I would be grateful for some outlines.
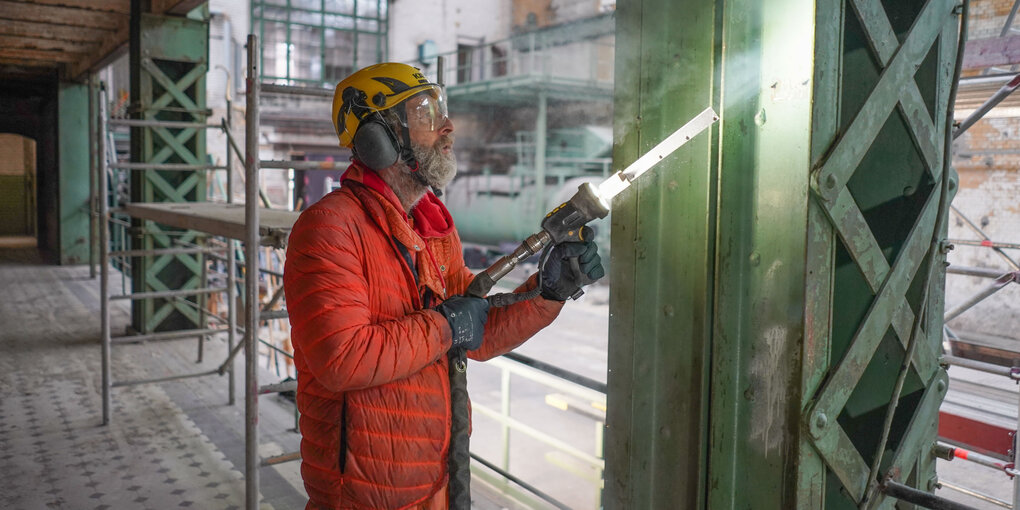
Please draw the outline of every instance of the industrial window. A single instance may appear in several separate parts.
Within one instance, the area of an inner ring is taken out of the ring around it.
[[[387,52],[388,0],[252,0],[252,31],[260,36],[262,44],[261,75],[263,79],[280,84],[314,86],[331,86],[355,70],[368,65],[385,61]]]

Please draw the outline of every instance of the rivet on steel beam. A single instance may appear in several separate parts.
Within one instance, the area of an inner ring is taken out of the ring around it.
[[[940,379],[936,384],[936,390],[940,393],[945,391],[946,387],[946,383],[944,379]]]
[[[829,173],[825,180],[825,185],[826,189],[831,190],[835,188],[837,183],[837,180],[835,176]]]
[[[814,422],[815,428],[820,429],[825,429],[827,425],[827,416],[823,413],[819,413],[815,415]]]

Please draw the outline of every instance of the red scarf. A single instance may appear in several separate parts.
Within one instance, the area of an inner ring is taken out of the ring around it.
[[[431,191],[427,191],[414,207],[411,212],[413,219],[413,228],[417,234],[425,238],[435,238],[447,235],[454,229],[454,223],[452,217],[446,207]],[[351,164],[341,177],[341,182],[348,180],[360,183],[372,189],[384,197],[398,210],[404,212],[403,206],[389,185],[374,171],[366,167],[360,162],[353,159]]]

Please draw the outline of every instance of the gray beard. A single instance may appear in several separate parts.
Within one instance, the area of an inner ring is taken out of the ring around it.
[[[397,163],[397,170],[387,182],[397,197],[406,208],[406,212],[410,212],[430,188],[443,189],[450,183],[456,174],[456,158],[452,151],[448,154],[444,154],[440,148],[451,140],[442,137],[434,147],[428,148],[417,145],[412,145],[412,150],[419,167],[418,172],[428,185],[423,185],[411,172],[410,168],[400,159]]]
[[[444,189],[456,175],[456,157],[452,151],[448,154],[443,153],[441,147],[453,142],[453,135],[447,135],[440,138],[433,147],[428,148],[412,144],[412,150],[415,158],[419,165],[419,172],[429,186],[435,189]]]

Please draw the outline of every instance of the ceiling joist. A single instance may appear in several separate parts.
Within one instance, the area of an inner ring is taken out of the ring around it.
[[[79,54],[67,53],[62,51],[42,50],[4,48],[0,50],[0,57],[5,57],[29,60],[68,63],[75,62],[83,57]]]
[[[109,33],[105,30],[83,27],[75,27],[34,22],[0,19],[0,35],[27,37],[42,39],[51,39],[69,41],[89,42],[100,38]]]
[[[7,0],[0,0],[0,18],[41,23],[51,25],[59,25],[77,27],[85,27],[111,31],[116,30],[121,17],[125,19],[128,15],[68,7],[63,7],[16,2]]]
[[[69,7],[79,9],[108,12],[126,15],[130,14],[130,0],[30,0],[26,3],[54,6],[59,7]],[[27,0],[13,0],[24,4]]]
[[[71,41],[52,39],[44,39],[22,36],[13,36],[0,34],[0,55],[7,49],[22,49],[55,51],[61,51],[69,53],[86,54],[93,50],[98,46],[98,42],[78,41]]]

